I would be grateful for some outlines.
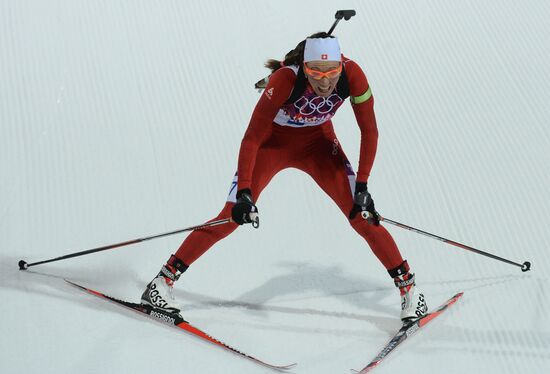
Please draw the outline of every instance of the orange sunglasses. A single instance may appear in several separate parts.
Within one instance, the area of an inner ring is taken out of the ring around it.
[[[342,63],[339,64],[338,68],[324,72],[317,70],[312,69],[307,67],[307,66],[304,62],[304,71],[315,80],[320,80],[325,77],[329,79],[332,79],[337,77],[341,74],[342,70]]]

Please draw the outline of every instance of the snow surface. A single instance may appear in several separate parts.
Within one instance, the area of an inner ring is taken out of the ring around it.
[[[376,369],[376,373],[544,373],[550,365],[550,340],[548,276],[550,161],[550,1],[468,0],[275,1],[61,0],[56,1],[2,0],[0,4],[0,293],[0,373],[12,373],[270,373],[267,369],[65,285],[63,277],[123,298],[137,301],[143,288],[185,236],[180,235],[19,271],[16,263],[21,259],[33,262],[107,244],[198,224],[214,216],[223,205],[235,169],[239,144],[259,94],[251,87],[268,72],[262,65],[268,57],[280,58],[309,33],[329,29],[336,9],[357,9],[357,16],[337,27],[343,51],[365,68],[375,95],[381,143],[369,185],[381,214],[519,262],[530,260],[534,270],[524,274],[519,269],[395,227],[388,226],[417,275],[418,283],[432,308],[462,289],[463,300],[395,351]],[[393,284],[368,247],[307,175],[288,169],[276,177],[260,199],[261,229],[243,227],[200,258],[177,284],[176,296],[184,304],[186,317],[215,336],[247,352],[274,363],[299,363],[292,373],[348,373],[369,363],[398,327],[399,299]],[[359,145],[358,130],[348,104],[335,117],[335,128],[350,160],[356,165]]]

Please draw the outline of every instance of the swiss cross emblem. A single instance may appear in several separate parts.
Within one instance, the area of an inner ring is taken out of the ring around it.
[[[327,60],[328,59],[328,55],[326,54],[322,54],[321,56],[321,60]]]

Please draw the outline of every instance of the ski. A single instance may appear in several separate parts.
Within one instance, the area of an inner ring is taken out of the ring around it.
[[[422,317],[407,323],[404,323],[400,330],[396,334],[386,345],[380,352],[369,364],[359,371],[353,370],[356,373],[363,374],[369,372],[374,368],[391,352],[400,344],[432,320],[438,316],[457,301],[463,294],[463,291],[455,295],[441,305],[434,311],[429,313]]]
[[[133,310],[148,316],[155,320],[175,327],[222,348],[261,365],[278,370],[289,370],[297,364],[283,365],[274,365],[261,360],[248,354],[238,350],[227,344],[211,336],[205,332],[186,321],[178,314],[174,314],[166,312],[154,307],[138,303],[134,303],[118,299],[75,283],[66,279],[64,280],[71,285],[103,299],[110,301],[116,304]]]

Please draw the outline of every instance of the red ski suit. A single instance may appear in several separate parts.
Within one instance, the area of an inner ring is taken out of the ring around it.
[[[298,70],[296,66],[282,67],[273,73],[266,88],[254,109],[249,125],[241,144],[238,162],[238,169],[226,204],[215,220],[230,217],[237,190],[250,188],[255,202],[273,176],[283,169],[292,167],[303,171],[311,176],[347,217],[353,206],[353,197],[356,178],[335,134],[331,119],[343,100],[336,91],[327,98],[317,96],[309,84],[301,98],[292,103],[286,103],[294,88]],[[344,58],[344,67],[348,82],[352,105],[361,134],[360,156],[357,181],[367,182],[375,158],[378,134],[369,84],[361,68],[354,61]],[[370,224],[358,214],[349,224],[367,241],[370,247],[387,270],[397,267],[404,262],[392,237],[384,227]],[[175,255],[189,266],[219,240],[233,232],[239,225],[230,223],[194,231],[184,241]]]

